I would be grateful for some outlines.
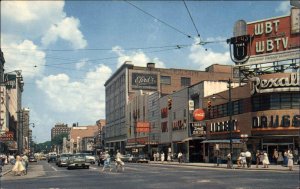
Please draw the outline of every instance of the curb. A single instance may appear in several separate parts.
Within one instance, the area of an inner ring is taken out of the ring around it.
[[[165,165],[182,166],[187,166],[202,167],[211,168],[222,169],[226,169],[231,170],[227,168],[227,165],[223,166],[220,163],[220,166],[213,165],[215,166],[207,165],[200,165],[187,163],[183,163],[179,164],[170,162],[161,163],[157,162],[154,163],[152,162],[149,163],[155,165],[155,164],[160,165]],[[298,171],[300,167],[296,166],[295,165],[292,171],[289,171],[288,167],[282,168],[258,168],[254,167],[246,168],[234,166],[232,169],[247,170],[265,171],[269,170],[272,171],[285,171],[289,172]],[[254,166],[256,165],[251,165]]]

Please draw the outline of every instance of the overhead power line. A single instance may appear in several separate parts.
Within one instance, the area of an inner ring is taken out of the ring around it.
[[[163,21],[149,13],[137,6],[130,2],[126,0],[123,0],[126,2],[137,9],[146,14],[150,16],[160,22],[171,28],[176,31],[188,37],[189,38],[191,38],[191,36],[174,27],[175,26],[172,26],[164,21]]]
[[[188,11],[188,13],[192,22],[197,33],[199,38],[200,38],[200,35],[196,26],[190,12],[184,0],[183,1],[185,6],[187,11]]]

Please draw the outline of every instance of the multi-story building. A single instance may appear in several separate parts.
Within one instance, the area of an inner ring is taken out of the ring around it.
[[[117,148],[124,152],[127,141],[127,132],[130,125],[126,125],[126,115],[125,111],[129,101],[133,99],[136,91],[142,90],[146,92],[159,92],[162,96],[170,94],[183,88],[205,80],[213,80],[222,81],[232,77],[232,67],[223,65],[212,65],[204,71],[177,69],[173,69],[155,68],[155,63],[148,63],[146,67],[139,67],[135,66],[130,62],[126,62],[105,82],[106,100],[106,120],[105,135],[106,147],[112,150],[116,150]]]
[[[69,125],[62,123],[57,123],[51,130],[51,140],[56,136],[64,133],[68,135],[70,134],[71,129],[72,128],[67,126]]]
[[[75,126],[71,128],[69,136],[69,145],[67,151],[70,153],[75,153],[89,150],[90,152],[92,146],[94,145],[94,139],[95,133],[98,133],[98,127],[97,125],[93,125],[91,126]]]

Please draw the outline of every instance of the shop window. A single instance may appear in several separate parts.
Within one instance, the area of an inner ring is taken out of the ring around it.
[[[171,85],[171,77],[169,76],[161,76],[160,80],[162,80],[160,82],[162,83],[160,84]]]
[[[299,109],[300,107],[300,93],[295,93],[293,94],[292,95],[292,108],[297,109]]]
[[[280,95],[278,94],[273,94],[271,95],[270,104],[270,109],[280,109]]]
[[[281,108],[283,109],[287,109],[291,108],[291,94],[287,93],[283,93],[285,94],[281,94]]]

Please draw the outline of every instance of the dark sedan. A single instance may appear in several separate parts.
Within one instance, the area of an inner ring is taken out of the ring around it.
[[[30,156],[29,158],[29,162],[37,162],[37,160],[34,156]]]

